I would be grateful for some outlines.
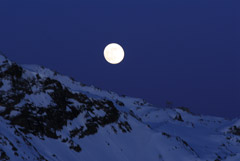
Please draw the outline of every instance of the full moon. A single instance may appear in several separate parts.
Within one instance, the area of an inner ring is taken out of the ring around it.
[[[107,45],[104,50],[104,56],[107,62],[109,62],[111,64],[117,64],[121,62],[124,58],[124,54],[125,56],[123,48],[118,44],[114,43],[110,43],[112,44]]]

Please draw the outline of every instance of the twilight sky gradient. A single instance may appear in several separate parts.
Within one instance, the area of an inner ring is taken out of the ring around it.
[[[23,0],[0,0],[0,50],[13,61],[24,64],[40,64],[64,74],[71,76],[84,83],[131,96],[144,98],[153,104],[165,106],[165,100],[171,100],[175,106],[188,106],[193,112],[228,117],[240,117],[240,16],[239,5],[236,0],[138,0],[134,1],[126,0]],[[119,43],[125,50],[125,59],[120,65],[110,65],[104,60],[103,53],[104,47],[111,42]]]

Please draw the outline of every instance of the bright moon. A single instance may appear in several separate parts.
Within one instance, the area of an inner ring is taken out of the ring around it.
[[[122,47],[118,44],[114,43],[110,43],[112,44],[107,45],[104,50],[104,56],[107,62],[108,62],[112,64],[117,64],[121,62],[124,58],[124,51]]]

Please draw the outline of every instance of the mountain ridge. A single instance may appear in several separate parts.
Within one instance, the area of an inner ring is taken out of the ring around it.
[[[6,56],[0,55],[0,156],[0,160],[63,160],[61,161],[72,160],[95,161],[99,160],[144,161],[148,160],[155,161],[207,161],[229,161],[240,160],[240,118],[229,120],[219,117],[195,115],[183,108],[172,109],[155,107],[142,99],[125,96],[120,96],[114,92],[106,91],[74,81],[74,80],[44,67],[36,65],[19,65],[9,60]]]

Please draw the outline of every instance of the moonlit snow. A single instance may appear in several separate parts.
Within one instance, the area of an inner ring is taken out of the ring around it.
[[[197,115],[193,114],[184,108],[172,109],[154,106],[141,99],[124,96],[120,96],[116,93],[98,89],[93,86],[84,85],[69,78],[69,77],[58,74],[49,69],[35,65],[29,65],[15,66],[14,70],[18,71],[19,75],[10,75],[5,71],[13,70],[11,61],[3,63],[5,58],[0,56],[0,69],[2,86],[0,88],[1,95],[0,114],[0,159],[17,161],[30,160],[69,161],[179,161],[240,161],[240,118],[229,120],[220,117]],[[13,82],[20,84],[26,88],[13,86]],[[23,89],[28,92],[23,93]],[[31,86],[27,84],[32,82]]]

